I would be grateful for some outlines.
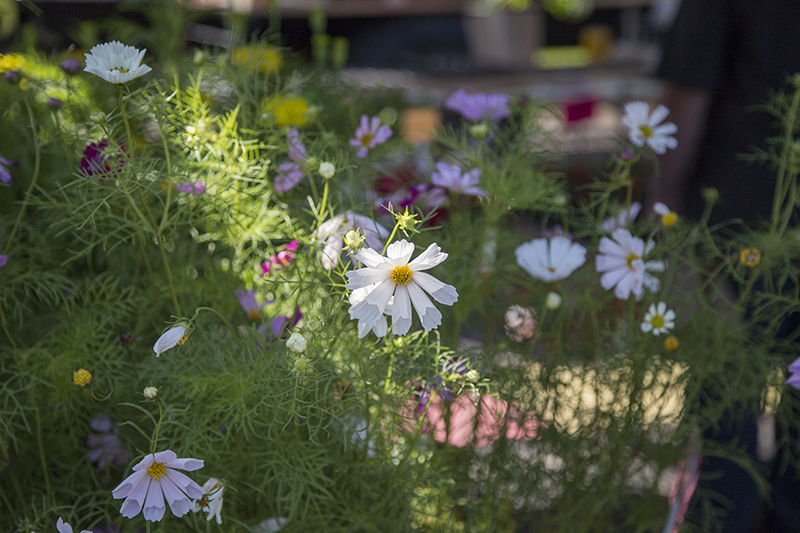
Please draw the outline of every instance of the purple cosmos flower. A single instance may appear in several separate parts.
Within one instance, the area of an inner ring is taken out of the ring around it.
[[[788,370],[790,374],[784,383],[789,385],[795,388],[800,389],[800,357],[793,362],[788,366]]]
[[[10,185],[13,184],[13,181],[8,167],[15,166],[18,162],[4,158],[0,156],[0,182]]]
[[[308,154],[306,148],[303,144],[298,131],[296,128],[292,127],[287,135],[289,142],[289,159],[300,165],[305,165],[308,159]]]
[[[276,193],[281,194],[295,187],[303,177],[303,171],[300,165],[294,162],[285,162],[278,165],[279,173],[275,176],[274,187]]]
[[[177,192],[185,194],[198,195],[202,194],[205,190],[206,186],[203,182],[199,181],[194,181],[190,182],[181,182],[175,184],[175,189]]]
[[[5,72],[4,77],[5,81],[12,83],[15,83],[20,80],[21,76],[21,72],[14,70],[10,70]]]
[[[99,470],[103,470],[109,465],[113,465],[119,467],[126,465],[130,459],[130,453],[128,449],[120,440],[117,433],[117,428],[111,422],[107,416],[103,414],[97,414],[90,422],[91,429],[97,433],[90,434],[87,438],[86,444],[91,449],[88,456],[91,463],[95,463]]]
[[[244,291],[237,289],[235,293],[243,309],[251,320],[257,320],[261,317],[261,312],[266,305],[275,301],[273,300],[268,300],[260,304],[257,301],[255,291],[251,289]]]
[[[4,254],[0,254],[0,268],[4,267],[6,265],[8,260],[8,256]]]
[[[321,261],[324,268],[331,271],[338,263],[340,253],[343,247],[343,237],[349,230],[359,230],[364,232],[366,245],[374,249],[382,249],[384,240],[390,235],[388,230],[370,218],[350,212],[347,212],[321,224],[316,233],[319,240],[325,242],[325,247],[322,254]]]
[[[53,97],[49,97],[46,102],[46,106],[51,109],[58,109],[62,106],[63,102],[63,101],[57,98]]]
[[[468,120],[479,121],[487,120],[493,122],[498,121],[511,115],[508,95],[501,93],[488,94],[484,93],[467,94],[464,90],[460,90],[450,96],[445,103],[445,108],[457,112]]]
[[[457,194],[470,195],[480,197],[487,197],[486,191],[479,187],[481,170],[476,168],[464,173],[458,165],[453,165],[443,162],[436,163],[437,170],[432,174],[432,182],[435,187],[428,192],[427,201],[429,207],[438,208],[447,200],[447,191]]]
[[[66,524],[60,516],[56,525],[58,533],[73,533],[73,529],[71,525],[67,523]],[[87,530],[82,530],[81,533],[92,533],[91,531]],[[34,533],[36,532],[31,532]]]
[[[268,333],[263,325],[258,327],[257,330],[260,334],[266,336],[266,344],[267,350],[273,344],[285,337],[287,332],[296,326],[298,322],[302,319],[303,315],[298,306],[296,307],[294,315],[290,317],[282,315],[275,317],[270,324],[270,330]]]
[[[366,115],[362,115],[359,128],[355,131],[355,137],[349,141],[349,144],[357,148],[356,156],[362,158],[366,157],[368,151],[376,146],[385,142],[392,136],[392,131],[390,127],[386,125],[381,125],[380,118],[376,116],[371,118]]]
[[[86,176],[90,176],[100,174],[106,174],[110,172],[116,167],[117,172],[123,166],[124,162],[124,158],[118,153],[112,153],[109,149],[109,141],[107,138],[97,143],[91,143],[84,149],[83,156],[80,162],[81,172]],[[119,146],[123,153],[125,152],[125,146],[121,142]]]
[[[425,411],[427,405],[438,393],[445,401],[451,402],[455,399],[449,382],[453,380],[454,376],[462,376],[466,375],[469,369],[466,361],[460,361],[458,356],[457,356],[439,365],[439,373],[429,380],[426,387],[420,390],[419,404],[417,408],[419,412]]]
[[[167,450],[162,452],[147,455],[133,468],[134,472],[112,491],[113,498],[118,499],[124,498],[120,513],[127,518],[132,518],[142,511],[145,519],[149,521],[160,521],[164,516],[166,509],[164,502],[165,497],[173,514],[180,518],[192,508],[192,500],[202,497],[204,493],[201,487],[189,477],[175,469],[191,471],[203,468],[204,461],[190,458],[178,459],[174,452]]]
[[[68,74],[75,74],[80,70],[81,66],[80,62],[77,60],[72,58],[68,58],[63,60],[60,64],[61,69]]]
[[[262,263],[261,265],[263,272],[262,277],[270,273],[284,268],[293,262],[296,255],[300,240],[294,239],[281,251],[269,258],[268,261]]]

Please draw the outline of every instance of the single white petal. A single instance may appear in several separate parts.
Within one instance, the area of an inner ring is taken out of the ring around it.
[[[387,247],[386,256],[398,265],[407,265],[411,256],[412,256],[414,249],[414,245],[404,240],[394,242]]]
[[[143,515],[146,520],[151,521],[160,521],[164,516],[166,509],[164,502],[161,486],[161,479],[152,479],[145,501],[143,509]]]
[[[153,349],[157,356],[177,345],[186,334],[186,328],[182,326],[176,326],[171,328],[160,336],[154,345]]]
[[[418,272],[414,274],[413,283],[417,284],[432,296],[436,301],[445,305],[453,305],[458,299],[458,294],[456,289],[452,285],[446,284],[429,274],[422,272]]]
[[[438,265],[448,258],[448,253],[441,252],[441,248],[435,243],[432,243],[427,249],[408,265],[411,270],[415,272],[423,270],[426,270]]]

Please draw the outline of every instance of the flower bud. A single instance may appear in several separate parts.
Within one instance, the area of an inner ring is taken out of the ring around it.
[[[554,292],[549,292],[546,298],[545,305],[548,310],[555,310],[561,307],[562,301],[562,297],[558,293]]]
[[[60,64],[61,69],[68,74],[73,74],[77,73],[80,69],[80,62],[77,60],[72,58],[68,58],[63,60]]]
[[[286,342],[286,347],[293,352],[299,354],[305,352],[308,346],[308,343],[305,337],[301,334],[296,332],[291,334],[289,338]]]
[[[477,383],[480,379],[480,375],[478,371],[474,369],[472,369],[467,372],[465,377],[469,382],[473,383]]]
[[[359,250],[363,246],[366,236],[358,231],[360,230],[349,230],[344,237],[345,249],[354,250]]]
[[[90,121],[97,125],[104,123],[106,119],[106,114],[101,111],[96,111],[90,115]]]
[[[319,167],[319,173],[323,178],[327,179],[331,179],[334,175],[336,171],[334,164],[329,162],[322,162]]]
[[[305,371],[308,367],[309,365],[309,361],[304,356],[300,356],[296,361],[295,360],[294,367],[297,372],[301,372]]]
[[[85,387],[91,383],[93,378],[92,374],[87,370],[81,368],[73,372],[73,383],[78,386]]]
[[[706,203],[712,205],[716,204],[719,199],[719,192],[716,188],[708,187],[702,190],[701,193],[702,197]]]
[[[153,386],[148,386],[143,390],[143,394],[146,399],[151,400],[155,399],[157,397],[159,389]]]
[[[482,123],[475,124],[469,127],[469,131],[473,138],[479,141],[485,139],[488,135],[489,131],[489,127],[487,123],[481,122]]]

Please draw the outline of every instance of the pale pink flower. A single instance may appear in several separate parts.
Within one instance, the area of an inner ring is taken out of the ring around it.
[[[144,518],[149,521],[160,521],[166,512],[165,498],[173,514],[180,518],[192,508],[192,500],[200,498],[204,495],[203,489],[194,481],[176,469],[192,471],[202,468],[205,463],[201,460],[188,458],[178,459],[174,452],[168,450],[148,455],[132,468],[134,472],[111,492],[114,499],[124,499],[120,513],[127,518],[132,518],[143,511]]]
[[[357,148],[356,156],[362,158],[366,157],[368,151],[376,146],[385,142],[392,136],[392,131],[390,127],[386,125],[381,125],[381,120],[377,116],[370,118],[366,115],[362,115],[359,128],[355,131],[355,137],[349,141],[349,144]]]

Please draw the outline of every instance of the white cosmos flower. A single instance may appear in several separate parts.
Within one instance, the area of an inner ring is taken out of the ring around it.
[[[597,272],[602,274],[601,279],[601,284],[606,291],[615,288],[615,295],[618,299],[627,300],[632,292],[637,300],[641,298],[645,287],[652,292],[656,291],[661,283],[649,271],[660,272],[665,268],[663,261],[644,261],[644,257],[654,247],[652,241],[646,245],[642,239],[633,237],[628,230],[620,228],[613,231],[612,238],[604,237],[599,241],[598,254],[595,259]]]
[[[660,302],[657,304],[651,304],[641,324],[641,330],[644,332],[652,332],[656,337],[663,333],[667,333],[674,328],[676,315],[673,310],[668,310],[665,302]]]
[[[516,250],[517,263],[533,277],[546,282],[555,282],[566,278],[574,271],[585,263],[586,250],[582,245],[572,242],[568,237],[556,236],[549,239],[541,238],[520,245]]]
[[[666,150],[676,148],[678,143],[672,135],[677,132],[677,126],[672,122],[661,124],[670,112],[664,105],[658,105],[650,115],[649,106],[646,102],[639,101],[627,103],[624,107],[625,112],[621,122],[629,129],[629,139],[636,145],[641,147],[645,144],[658,154],[664,154]]]
[[[360,230],[364,232],[366,245],[374,249],[383,248],[383,239],[387,238],[390,233],[387,229],[370,218],[350,212],[346,212],[331,219],[321,224],[316,233],[317,238],[326,242],[322,254],[321,261],[324,268],[330,270],[337,266],[344,242],[344,238],[349,231]]]
[[[201,511],[208,512],[207,521],[211,521],[212,518],[215,518],[218,525],[222,524],[221,512],[222,510],[224,485],[220,481],[215,478],[209,478],[202,487],[204,495],[193,502],[192,512],[197,512]]]
[[[183,326],[174,326],[161,335],[154,345],[153,349],[157,357],[162,353],[176,346],[183,344],[186,340],[188,335],[187,332],[187,328]]]
[[[140,64],[147,49],[139,50],[132,46],[127,46],[117,41],[95,45],[85,57],[86,63],[84,71],[94,74],[107,81],[116,84],[125,83],[146,74],[152,70],[149,66]]]
[[[367,266],[346,273],[348,279],[347,288],[353,290],[377,284],[366,298],[349,309],[350,316],[370,328],[381,319],[391,297],[394,296],[392,311],[392,327],[395,334],[404,335],[409,331],[412,320],[412,305],[416,311],[425,330],[429,331],[439,326],[442,318],[441,313],[429,299],[426,292],[438,302],[450,306],[458,300],[458,293],[454,287],[440,281],[431,275],[423,272],[440,264],[448,257],[437,244],[432,244],[413,261],[409,262],[414,251],[414,245],[403,239],[388,246],[386,258],[371,248],[364,248],[357,253],[355,258]]]
[[[630,223],[636,219],[641,210],[642,206],[641,202],[632,202],[629,209],[623,208],[621,210],[616,216],[605,219],[601,224],[602,229],[607,233],[611,233],[618,228],[626,228],[630,227]]]
[[[677,223],[678,219],[678,215],[674,212],[665,204],[661,202],[657,202],[653,204],[653,211],[661,217],[661,222],[663,226],[668,227],[672,227]]]

